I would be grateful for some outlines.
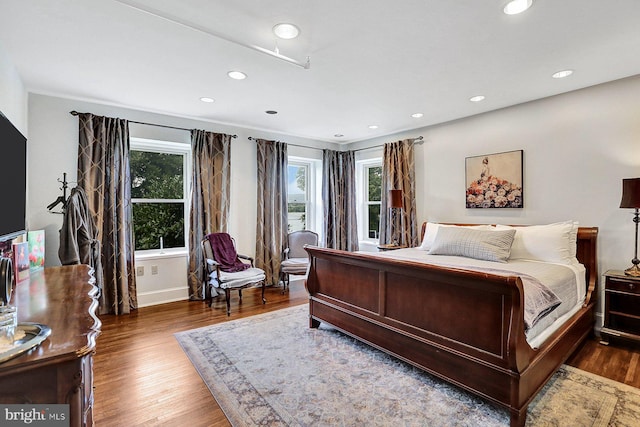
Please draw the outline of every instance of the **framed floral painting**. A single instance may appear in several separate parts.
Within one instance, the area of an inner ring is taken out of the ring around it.
[[[523,150],[517,150],[508,152],[469,157],[465,158],[466,208],[523,208]]]

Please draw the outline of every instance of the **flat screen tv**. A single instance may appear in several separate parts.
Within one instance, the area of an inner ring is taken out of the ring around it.
[[[24,233],[26,229],[26,186],[27,174],[26,139],[16,127],[0,111],[0,172],[2,176],[2,188],[0,192],[0,242],[12,239]]]

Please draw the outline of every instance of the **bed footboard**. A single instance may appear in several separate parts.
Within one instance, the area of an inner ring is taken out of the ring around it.
[[[521,278],[432,266],[400,260],[377,257],[373,254],[353,253],[329,249],[309,247],[310,263],[306,285],[310,298],[310,327],[316,327],[323,322],[428,372],[510,410],[512,426],[525,424],[527,406],[537,392],[585,336],[592,324],[591,305],[575,320],[572,339],[559,340],[562,350],[542,349],[534,352],[525,340],[523,313],[524,308]],[[551,354],[540,359],[541,352]]]

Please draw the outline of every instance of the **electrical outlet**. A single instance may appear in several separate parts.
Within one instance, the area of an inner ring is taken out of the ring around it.
[[[156,265],[152,265],[151,268],[151,274],[153,275],[157,275],[158,273],[158,266]]]
[[[139,266],[136,268],[137,274],[137,276],[144,276],[144,266]]]

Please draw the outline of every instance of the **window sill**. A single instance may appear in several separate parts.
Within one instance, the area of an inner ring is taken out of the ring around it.
[[[180,258],[180,257],[184,258],[188,257],[188,251],[183,248],[179,249],[169,249],[161,251],[157,250],[137,252],[135,254],[135,260],[142,260],[140,261],[157,259]]]

